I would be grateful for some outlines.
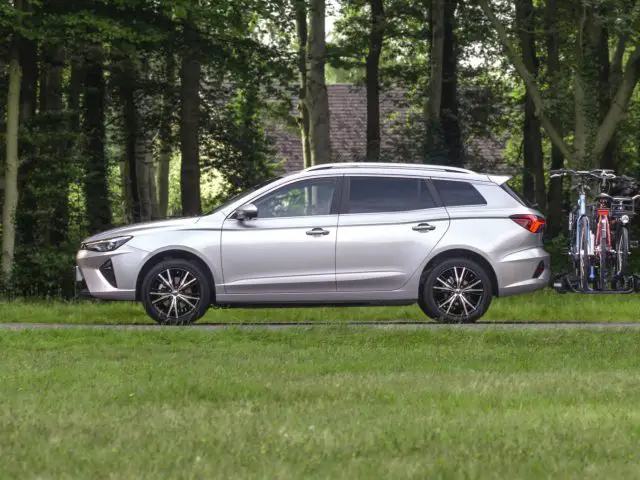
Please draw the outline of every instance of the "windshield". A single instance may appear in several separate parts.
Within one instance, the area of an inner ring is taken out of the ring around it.
[[[231,197],[208,212],[203,215],[210,215],[219,211],[225,208],[234,202],[242,198],[247,196],[261,188],[284,177],[282,176],[277,176],[279,177],[272,178],[256,185]]]
[[[502,189],[504,190],[511,196],[520,204],[529,208],[534,208],[534,205],[530,203],[532,202],[527,201],[524,197],[520,195],[507,184],[509,183],[505,183],[501,185]]]

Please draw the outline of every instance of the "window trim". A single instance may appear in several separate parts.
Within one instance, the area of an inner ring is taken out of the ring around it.
[[[489,205],[489,203],[485,197],[475,188],[475,182],[469,180],[461,179],[457,179],[437,177],[431,177],[430,180],[431,187],[434,193],[436,194],[439,201],[440,205],[447,209],[454,208],[468,208],[485,207]],[[485,202],[481,204],[471,204],[457,205],[449,206],[445,205],[435,185],[435,181],[455,182],[460,183],[465,183],[471,185],[475,189],[477,193]]]
[[[266,221],[271,220],[296,219],[301,219],[313,217],[326,217],[338,215],[342,200],[344,181],[344,174],[322,175],[297,178],[285,183],[282,183],[267,191],[259,195],[254,197],[238,206],[226,219],[236,219],[236,213],[239,207],[249,204],[254,204],[262,199],[278,190],[300,182],[305,182],[324,179],[334,179],[336,184],[332,200],[330,212],[324,215],[313,215],[278,217],[256,217],[256,220]]]
[[[344,175],[339,215],[384,215],[405,213],[414,212],[425,212],[444,207],[440,198],[436,191],[430,177],[418,175],[395,175],[372,173],[359,173],[353,174],[349,173]],[[357,177],[395,179],[416,179],[419,183],[421,193],[425,183],[429,192],[434,200],[434,207],[383,212],[349,213],[348,209],[351,186],[351,179]]]

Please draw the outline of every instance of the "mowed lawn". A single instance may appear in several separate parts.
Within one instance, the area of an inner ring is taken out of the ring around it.
[[[495,299],[482,321],[597,321],[610,322],[640,321],[640,294],[620,295],[595,295],[559,294],[549,289],[531,294]],[[122,324],[153,323],[146,315],[141,305],[127,302],[96,302],[92,301],[72,302],[48,301],[32,302],[18,301],[0,301],[0,323],[17,322],[93,324]],[[324,308],[244,309],[210,309],[208,313],[199,323],[231,323],[304,322],[341,323],[353,321],[429,321],[417,306],[404,307],[380,307],[364,308],[358,307]]]
[[[474,332],[451,328],[435,331],[387,331],[337,326],[285,331],[170,329],[150,332],[132,331],[61,330],[0,332],[0,478],[156,479],[161,478],[345,478],[555,478],[638,478],[640,474],[640,332],[579,330],[517,331],[497,328]]]

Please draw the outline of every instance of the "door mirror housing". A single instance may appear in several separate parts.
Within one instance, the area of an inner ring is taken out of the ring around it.
[[[240,207],[236,210],[235,217],[238,221],[243,221],[255,218],[258,216],[258,208],[253,204],[249,203]]]

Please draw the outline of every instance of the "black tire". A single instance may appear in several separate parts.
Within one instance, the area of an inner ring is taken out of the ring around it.
[[[600,241],[599,262],[599,290],[607,290],[607,270],[609,266],[608,263],[608,247],[607,249],[608,242],[607,240],[609,232],[602,228],[601,233]]]
[[[580,217],[580,239],[579,244],[580,248],[578,252],[578,274],[579,288],[583,290],[588,290],[589,286],[589,268],[590,270],[589,254],[590,232],[588,226],[588,221],[586,217]]]
[[[475,262],[465,258],[451,258],[437,264],[424,273],[419,302],[420,307],[427,316],[441,323],[473,323],[485,314],[491,303],[493,295],[491,282],[488,272],[481,266]]]
[[[145,276],[141,285],[140,297],[146,312],[151,318],[160,324],[169,325],[187,325],[195,322],[204,315],[210,306],[212,286],[202,268],[198,263],[181,259],[167,259],[154,266]],[[170,281],[173,288],[169,288]]]
[[[617,276],[624,276],[626,273],[628,263],[629,243],[629,237],[628,228],[624,227],[621,227],[618,232],[616,242],[616,261],[615,270]]]

